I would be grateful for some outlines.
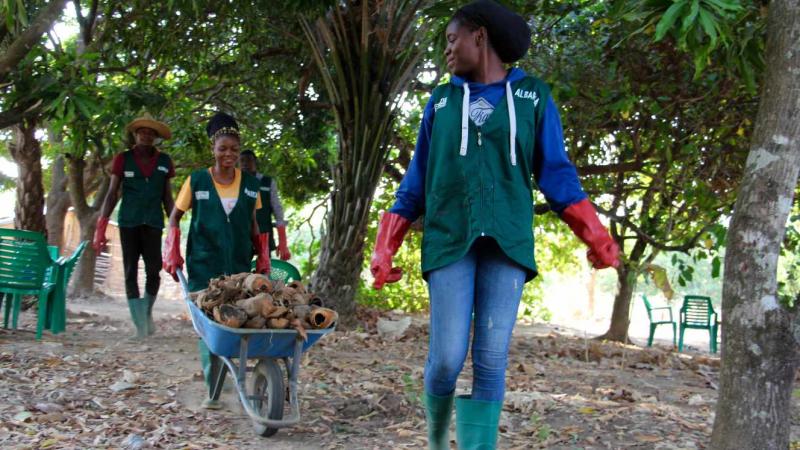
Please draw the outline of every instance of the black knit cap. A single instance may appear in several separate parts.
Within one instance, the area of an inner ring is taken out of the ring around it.
[[[238,137],[240,136],[238,124],[235,119],[231,116],[223,112],[219,112],[210,118],[206,128],[208,137],[213,141],[218,137],[222,135],[230,135]]]
[[[492,0],[477,0],[457,10],[453,19],[463,18],[472,23],[486,28],[492,46],[502,61],[506,63],[512,63],[522,58],[529,48],[531,39],[531,31],[527,23],[521,16]]]

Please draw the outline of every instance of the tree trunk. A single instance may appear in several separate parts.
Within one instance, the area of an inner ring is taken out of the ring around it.
[[[623,263],[616,269],[618,280],[618,288],[613,307],[611,322],[607,332],[596,338],[600,340],[607,340],[621,342],[629,342],[628,334],[628,330],[630,323],[630,309],[631,301],[637,282],[638,273],[635,268],[628,264]]]
[[[800,0],[770,1],[769,10],[765,78],[752,143],[729,231],[724,273],[722,315],[724,319],[719,397],[710,447],[717,450],[740,449],[784,450],[789,448],[792,386],[798,365],[798,346],[800,339],[800,324],[796,313],[781,305],[777,296],[777,264],[786,224],[793,200],[800,164],[800,84],[796,75],[800,70],[800,46],[796,43],[800,32]]]
[[[324,83],[325,91],[333,107],[339,138],[337,161],[333,169],[333,191],[324,234],[321,243],[319,266],[312,277],[311,288],[337,309],[341,322],[346,325],[354,321],[355,295],[360,283],[367,221],[372,198],[386,163],[394,113],[398,106],[397,100],[415,75],[425,45],[415,45],[419,35],[423,37],[429,24],[416,21],[418,10],[427,3],[422,0],[352,1],[337,2],[331,11],[313,25],[301,19],[303,29],[313,51],[314,59]]]
[[[601,340],[606,340],[629,343],[628,330],[630,323],[630,312],[631,300],[637,284],[637,279],[642,269],[642,261],[645,251],[648,247],[647,241],[638,237],[631,251],[629,256],[623,260],[617,269],[618,283],[618,291],[615,298],[610,326],[606,333],[595,338]],[[651,254],[646,260],[650,260],[655,254]],[[621,244],[620,248],[624,248]]]
[[[345,325],[351,324],[355,317],[355,301],[354,296],[359,286],[366,233],[366,227],[373,191],[356,198],[352,189],[345,189],[344,192],[335,192],[331,198],[332,207],[328,214],[326,224],[326,232],[321,241],[319,266],[312,280],[312,290],[322,297],[336,309]]]
[[[51,188],[47,196],[46,202],[47,206],[46,223],[49,244],[58,246],[61,250],[63,243],[63,237],[65,216],[71,204],[71,200],[67,191],[67,178],[64,157],[59,155],[54,162],[52,168],[52,179]]]
[[[12,157],[17,164],[19,173],[16,191],[15,220],[15,228],[47,233],[44,214],[44,190],[42,181],[41,148],[39,143],[35,136],[35,121],[28,120],[13,127],[14,139],[9,146],[9,151]]]
[[[68,190],[73,207],[80,226],[80,240],[92,241],[96,225],[96,220],[99,213],[98,205],[105,196],[108,186],[107,177],[94,176],[90,178],[89,185],[96,185],[99,178],[99,188],[95,194],[95,206],[90,206],[87,201],[87,190],[85,184],[85,176],[86,161],[81,157],[68,157],[69,168],[68,179]],[[91,245],[88,245],[82,255],[73,275],[74,282],[72,294],[78,296],[89,296],[95,293],[94,280],[96,257],[95,252]]]

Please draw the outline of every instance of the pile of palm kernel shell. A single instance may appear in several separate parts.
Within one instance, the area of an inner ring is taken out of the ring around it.
[[[282,281],[273,281],[263,274],[241,273],[210,279],[208,288],[197,293],[193,296],[196,305],[216,322],[232,328],[263,329],[296,329],[301,336],[306,337],[305,329],[322,329],[334,326],[339,315],[333,310],[323,307],[323,301],[316,295],[307,291],[306,287],[299,281],[293,281],[287,284]]]

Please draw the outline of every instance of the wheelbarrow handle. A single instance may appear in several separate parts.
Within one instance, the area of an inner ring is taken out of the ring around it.
[[[190,298],[189,294],[188,283],[182,269],[181,270],[180,268],[176,270],[176,274],[178,278],[180,284],[185,298],[188,299]]]

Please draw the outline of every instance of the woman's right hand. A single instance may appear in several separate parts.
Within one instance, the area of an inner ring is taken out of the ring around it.
[[[391,283],[399,281],[402,276],[402,268],[392,266],[392,259],[398,250],[408,229],[412,222],[397,214],[389,212],[383,213],[376,238],[375,248],[371,259],[370,270],[374,277],[373,288],[377,289],[381,289],[385,283]]]
[[[109,218],[101,215],[97,220],[96,227],[93,239],[92,246],[95,252],[99,252],[103,248],[107,241],[106,236],[106,232],[107,226],[109,222]]]
[[[180,252],[180,227],[169,227],[167,237],[164,244],[164,248],[162,258],[162,266],[164,270],[172,276],[175,281],[178,281],[177,271],[183,268],[184,262]]]

